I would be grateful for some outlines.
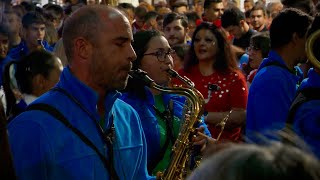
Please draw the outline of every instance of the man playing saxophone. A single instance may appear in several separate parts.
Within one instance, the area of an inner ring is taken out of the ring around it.
[[[134,77],[128,81],[128,85],[126,91],[121,98],[126,102],[133,106],[137,111],[140,117],[143,129],[146,136],[148,157],[147,158],[148,171],[154,175],[158,172],[167,169],[172,159],[171,155],[173,146],[179,133],[181,124],[183,124],[181,120],[185,115],[183,111],[185,98],[175,95],[169,94],[144,86],[144,83]],[[133,47],[137,55],[137,59],[133,63],[133,69],[141,69],[147,72],[148,76],[157,84],[166,88],[170,80],[167,70],[171,69],[173,64],[171,55],[174,53],[165,37],[161,35],[158,31],[143,31],[135,34],[134,37]],[[204,149],[206,145],[206,138],[202,136],[198,136],[193,139],[195,145],[199,145],[198,149]],[[210,134],[204,123],[199,123],[198,131],[210,136]]]

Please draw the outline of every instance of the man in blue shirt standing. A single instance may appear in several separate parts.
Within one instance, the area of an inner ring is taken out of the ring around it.
[[[301,84],[298,91],[298,94],[290,109],[288,123],[292,124],[295,132],[308,144],[315,155],[320,159],[320,92],[320,53],[318,50],[320,46],[320,42],[318,38],[311,47],[306,50],[309,51],[314,55],[315,59],[308,57],[309,61],[313,66],[314,68],[310,69],[308,73],[308,78],[305,79]],[[320,29],[320,15],[317,14],[313,22],[311,27],[308,31],[308,36],[314,36],[316,32]]]
[[[306,33],[308,28],[312,21],[312,18],[298,9],[288,8],[281,12],[273,21],[270,28],[271,49],[268,58],[264,59],[252,83],[249,93],[247,110],[246,135],[251,141],[258,142],[257,135],[262,134],[264,135],[272,133],[283,128],[285,124],[290,106],[295,96],[296,90],[301,80],[300,72],[294,67],[299,63],[306,61],[305,49]]]
[[[150,179],[146,167],[146,143],[145,138],[138,114],[131,106],[118,99],[119,94],[116,90],[125,88],[128,78],[128,74],[132,65],[132,61],[136,59],[136,55],[131,45],[133,39],[131,27],[127,18],[119,11],[111,7],[97,5],[84,7],[74,13],[67,19],[63,32],[63,41],[69,65],[63,70],[60,80],[55,88],[42,96],[29,106],[27,111],[12,120],[8,127],[10,143],[13,156],[16,173],[19,179],[84,179],[88,180],[103,179]],[[59,116],[51,112],[58,112]]]

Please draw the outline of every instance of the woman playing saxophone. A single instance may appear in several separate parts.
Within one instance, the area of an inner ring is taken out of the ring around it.
[[[136,109],[140,117],[147,142],[147,162],[149,173],[155,175],[157,172],[165,170],[168,166],[170,162],[173,144],[174,144],[179,133],[180,126],[184,115],[183,111],[185,99],[184,97],[165,93],[143,85],[145,84],[136,78],[130,78],[128,84],[126,91],[121,98]],[[137,59],[133,63],[133,69],[141,69],[146,72],[151,79],[153,79],[156,84],[166,87],[171,79],[166,70],[171,69],[173,64],[171,55],[175,52],[170,47],[167,40],[157,31],[143,31],[135,34],[134,37],[133,47],[137,55]],[[195,145],[205,148],[206,138],[202,136],[198,136],[193,139]],[[204,123],[199,123],[198,131],[210,136],[210,134]]]

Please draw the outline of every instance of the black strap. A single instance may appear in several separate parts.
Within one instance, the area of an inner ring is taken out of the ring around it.
[[[297,74],[296,70],[292,70],[287,67],[286,65],[282,64],[277,61],[271,61],[269,62],[265,64],[264,63],[264,67],[273,66],[277,66],[282,68],[285,69],[291,73],[295,75],[297,75]]]
[[[166,140],[159,153],[149,164],[148,162],[148,171],[150,175],[154,169],[163,158],[168,147],[170,141],[171,141],[173,145],[174,141],[172,130],[172,126],[170,122],[169,123],[169,118],[172,120],[173,120],[173,112],[168,111],[160,112],[153,104],[153,108],[158,116],[164,120],[166,124],[166,129],[167,133]],[[172,122],[174,121],[170,121]]]
[[[297,92],[297,95],[292,104],[290,108],[288,116],[287,121],[286,121],[288,125],[292,125],[294,122],[294,117],[297,110],[302,104],[311,100],[320,100],[320,88],[314,88],[308,87],[310,88],[305,88]]]
[[[29,105],[26,109],[26,111],[38,110],[46,112],[49,114],[54,117],[62,123],[74,133],[87,145],[96,152],[99,157],[103,163],[105,167],[110,174],[111,175],[111,179],[116,180],[120,179],[119,178],[114,168],[106,158],[98,149],[94,144],[94,143],[87,138],[83,133],[72,125],[65,117],[60,111],[55,108],[47,104],[41,103],[36,103],[38,104],[33,104]],[[108,151],[112,153],[112,147],[109,147],[108,146]],[[109,146],[110,144],[109,145],[107,144]]]

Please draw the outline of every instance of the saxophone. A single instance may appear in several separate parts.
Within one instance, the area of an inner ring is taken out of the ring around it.
[[[190,80],[186,78],[182,78],[178,73],[171,69],[170,68],[167,72],[171,77],[175,77],[179,79],[189,86],[189,88],[179,87],[174,87],[170,88],[161,86],[155,83],[151,78],[147,76],[147,73],[141,70],[134,70],[129,73],[133,78],[137,78],[143,81],[145,85],[149,87],[166,93],[177,94],[187,97],[188,111],[184,118],[184,122],[181,126],[180,131],[172,149],[172,156],[171,161],[167,169],[163,172],[158,172],[158,178],[165,180],[180,179],[184,179],[188,173],[188,169],[187,169],[190,157],[191,157],[193,149],[191,138],[197,133],[195,125],[199,122],[201,117],[203,113],[204,99],[202,95],[199,91],[195,89],[193,84]]]

